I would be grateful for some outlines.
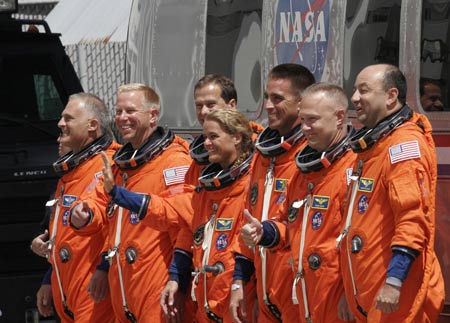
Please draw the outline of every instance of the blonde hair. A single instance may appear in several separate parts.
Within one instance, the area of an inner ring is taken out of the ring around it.
[[[160,110],[160,99],[158,94],[151,88],[143,84],[139,83],[129,83],[131,84],[126,84],[119,87],[118,90],[118,94],[120,94],[126,92],[137,91],[141,91],[143,94],[144,102],[142,102],[144,108],[150,109],[153,108]]]
[[[326,93],[327,97],[333,100],[336,104],[335,109],[342,109],[345,111],[347,110],[349,103],[348,99],[344,90],[340,86],[330,83],[322,82],[313,84],[306,88],[303,92],[303,98],[307,97],[307,96],[322,92]]]
[[[253,149],[252,134],[252,128],[250,127],[248,118],[241,112],[235,109],[220,109],[210,112],[205,118],[205,120],[217,122],[220,126],[226,133],[230,135],[241,134],[242,138],[240,145],[241,155],[248,156]],[[238,156],[238,160],[243,161]]]

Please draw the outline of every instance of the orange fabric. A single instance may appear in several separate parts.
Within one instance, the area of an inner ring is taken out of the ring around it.
[[[208,164],[203,165],[199,164],[194,160],[193,159],[188,170],[186,173],[185,178],[185,183],[191,185],[198,186],[199,184],[198,178],[199,178],[202,171],[207,165]]]
[[[250,121],[249,124],[252,129],[253,133],[252,136],[252,140],[255,141],[260,133],[264,130],[264,127],[256,122]]]
[[[142,223],[148,225],[157,230],[166,231],[175,226],[180,227],[191,227],[194,211],[192,207],[192,197],[194,193],[195,186],[184,184],[186,185],[177,185],[170,188],[158,195],[152,194],[150,200],[145,217],[142,219]],[[189,242],[192,242],[192,237],[190,237]]]
[[[351,228],[341,243],[341,254],[343,278],[348,300],[353,311],[361,322],[426,322],[426,317],[435,322],[443,305],[444,297],[444,290],[442,274],[434,250],[435,212],[435,195],[437,174],[435,148],[431,135],[431,126],[426,117],[415,113],[412,119],[399,127],[368,150],[358,154],[357,160],[363,162],[360,188],[356,195]],[[374,308],[376,297],[386,278],[387,268],[392,256],[391,247],[395,245],[404,246],[417,250],[420,254],[412,263],[409,273],[402,286],[398,310],[390,314],[383,314]],[[417,141],[420,151],[420,157],[401,161],[392,164],[390,160],[390,148],[409,141]],[[351,253],[351,239],[357,234],[363,239],[363,249],[358,253]],[[356,300],[363,309],[368,312],[368,318],[363,317],[356,308]],[[353,287],[350,271],[350,265],[353,271],[356,289],[356,298],[353,294]]]
[[[234,268],[234,260],[232,246],[233,241],[239,234],[243,219],[243,206],[242,201],[248,190],[248,173],[229,186],[216,191],[207,191],[203,189],[193,194],[192,205],[195,213],[192,225],[181,230],[178,240],[187,242],[184,246],[177,241],[177,246],[185,250],[191,250],[193,233],[203,233],[201,227],[209,220],[213,213],[213,205],[218,206],[214,223],[214,230],[211,242],[211,250],[208,264],[213,265],[217,262],[223,263],[225,271],[215,276],[211,273],[207,273],[207,298],[210,310],[223,319],[224,323],[232,322],[229,310],[229,300],[232,281],[232,275]],[[195,290],[198,307],[196,319],[198,323],[210,322],[206,315],[204,304],[205,299],[204,288],[204,275],[200,274]],[[203,240],[195,240],[193,251],[193,264],[197,271],[201,270],[204,251],[202,247]],[[246,298],[254,299],[255,288],[253,279],[245,287]],[[252,309],[253,303],[247,304],[247,309]]]
[[[194,212],[192,206],[192,198],[195,187],[190,185],[178,185],[171,187],[159,195],[152,194],[146,215],[141,222],[157,230],[162,231],[170,230],[170,228],[177,227],[178,229],[191,227]],[[183,323],[192,323],[197,309],[197,304],[191,299],[190,295],[186,295],[182,320]],[[179,234],[177,236],[176,245],[180,245],[184,247],[192,245],[192,234],[187,235]],[[191,248],[186,249],[191,252]]]
[[[309,313],[312,322],[345,322],[338,318],[338,303],[344,292],[342,280],[340,276],[340,266],[339,251],[336,247],[336,238],[340,233],[343,214],[343,203],[347,189],[348,177],[355,159],[355,154],[348,150],[340,159],[335,161],[329,168],[323,168],[318,171],[305,174],[297,171],[291,180],[287,190],[287,198],[281,213],[282,223],[276,222],[277,226],[283,226],[288,223],[289,236],[280,238],[289,240],[293,258],[293,267],[296,274],[298,270],[300,245],[303,221],[307,221],[306,226],[302,263],[306,287],[306,291]],[[299,280],[296,289],[299,306],[300,322],[306,322],[306,313],[302,289],[301,280]],[[295,204],[307,198],[309,192],[307,187],[313,185],[310,197],[310,207],[306,220],[304,215],[305,205],[295,208]],[[320,256],[320,266],[314,270],[309,263],[309,257]],[[293,279],[290,279],[290,286],[286,287],[291,293]]]
[[[298,306],[293,304],[291,298],[291,290],[293,275],[291,261],[291,251],[289,247],[285,247],[276,252],[266,251],[266,287],[270,302],[275,305],[282,314],[283,321],[289,322],[294,321],[298,318]],[[304,141],[300,139],[290,150],[275,158],[273,171],[274,183],[270,199],[270,204],[268,214],[269,219],[276,215],[279,209],[283,204],[286,197],[286,188],[293,174],[298,171],[295,161],[295,156],[300,149],[304,147]],[[261,220],[264,197],[264,186],[267,170],[270,165],[270,159],[264,157],[258,153],[253,165],[252,170],[250,189],[246,199],[246,206],[250,213],[259,220]],[[258,322],[277,322],[276,318],[271,312],[263,300],[264,291],[262,285],[262,266],[261,257],[259,252],[253,253],[239,238],[239,245],[235,247],[236,252],[244,255],[254,260],[255,270],[257,283],[258,313]]]
[[[178,230],[178,225],[169,225],[165,231],[158,231],[143,223],[130,211],[123,209],[121,240],[119,251],[126,298],[129,309],[140,323],[145,322],[152,323],[165,321],[159,304],[160,294],[168,279],[168,270],[172,258],[173,248]],[[123,175],[126,174],[127,178],[125,188],[134,192],[149,194],[158,194],[168,189],[164,179],[163,171],[170,168],[189,165],[191,160],[188,154],[188,144],[182,139],[176,136],[174,140],[162,153],[138,168],[133,170],[121,171],[117,168],[114,169],[116,184],[121,186],[123,182]],[[80,234],[89,234],[105,228],[108,232],[108,248],[113,249],[117,225],[118,207],[109,218],[105,211],[110,198],[105,193],[102,185],[97,185],[95,196],[88,200],[89,205],[94,215],[92,221],[84,228],[80,230]],[[116,257],[115,255],[109,273],[109,277],[112,300],[115,314],[119,322],[129,323],[124,314]],[[137,260],[131,264],[126,261],[125,252],[130,246],[137,251]]]
[[[103,162],[100,154],[97,154],[62,176],[58,182],[55,195],[55,199],[61,196],[58,202],[60,206],[55,241],[56,260],[67,305],[74,315],[76,322],[114,322],[110,296],[99,303],[93,303],[87,290],[90,280],[101,260],[101,254],[105,249],[104,243],[105,237],[100,233],[96,234],[87,239],[76,234],[70,227],[68,215],[71,204],[80,201],[80,196],[87,191],[92,191],[102,174]],[[62,301],[52,255],[49,259],[53,267],[51,281],[53,298],[57,313],[63,322],[74,322],[64,312]],[[62,248],[68,249],[70,256],[69,261],[62,263],[59,253]],[[105,151],[110,158],[120,146],[114,143]],[[55,204],[49,227],[49,237],[53,235],[53,226],[55,215],[56,206]]]

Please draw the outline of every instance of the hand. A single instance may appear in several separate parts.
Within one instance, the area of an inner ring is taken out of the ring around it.
[[[252,247],[256,246],[260,241],[262,236],[262,224],[255,218],[251,215],[247,209],[245,209],[243,213],[247,221],[247,223],[241,227],[241,236],[245,244]]]
[[[102,270],[97,269],[92,276],[88,286],[88,290],[87,290],[90,294],[92,300],[97,303],[101,302],[108,295],[109,291],[108,273]]]
[[[347,321],[353,321],[355,320],[354,316],[350,310],[348,306],[347,299],[346,301],[345,293],[343,292],[338,304],[338,308],[337,309],[338,313],[338,317],[340,320]]]
[[[48,317],[53,314],[52,313],[52,292],[51,285],[49,284],[43,284],[38,291],[36,296],[37,300],[37,305],[39,313],[44,317]]]
[[[104,151],[101,151],[101,155],[104,163],[104,168],[102,169],[104,180],[104,188],[105,192],[109,194],[113,188],[115,184],[114,178],[109,158],[108,157]]]
[[[87,201],[85,201],[85,200],[73,207],[71,214],[70,221],[72,225],[76,228],[81,228],[86,225],[88,221],[90,218],[89,207]]]
[[[385,283],[378,293],[376,300],[375,308],[378,309],[384,313],[391,313],[397,310],[400,296],[400,287],[395,286],[391,285]]]
[[[171,323],[175,323],[182,322],[183,309],[184,305],[184,296],[182,293],[178,293],[178,282],[171,280],[169,280],[161,293],[160,304],[163,310],[164,314],[166,318],[166,322]]]
[[[31,250],[36,254],[41,257],[48,258],[50,254],[49,255],[48,242],[48,236],[49,238],[48,230],[44,230],[46,231],[44,233],[39,235],[35,238],[33,240],[30,246]]]
[[[235,284],[242,286],[240,288],[230,291],[230,301],[229,308],[234,323],[241,323],[246,322],[247,313],[246,306],[246,301],[244,297],[243,284],[242,280],[238,280],[233,282],[233,286]]]

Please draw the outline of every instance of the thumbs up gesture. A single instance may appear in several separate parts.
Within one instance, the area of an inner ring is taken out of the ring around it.
[[[71,215],[70,220],[71,224],[76,228],[81,228],[85,226],[90,219],[91,217],[92,212],[91,212],[87,201],[85,200],[73,207],[71,211]]]
[[[261,222],[257,219],[252,216],[246,208],[243,213],[247,223],[241,227],[241,236],[245,244],[252,247],[256,246],[260,242],[263,232],[263,228]]]

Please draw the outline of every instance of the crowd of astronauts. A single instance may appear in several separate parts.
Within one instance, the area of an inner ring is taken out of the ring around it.
[[[436,155],[431,126],[427,117],[412,110],[406,102],[407,83],[404,76],[397,66],[382,64],[366,66],[356,77],[350,103],[345,91],[339,85],[316,82],[311,72],[301,64],[279,64],[270,70],[264,90],[264,107],[267,114],[267,128],[252,122],[238,108],[237,92],[232,81],[223,75],[207,74],[197,82],[194,89],[195,112],[204,131],[189,144],[171,130],[159,126],[160,98],[153,89],[143,84],[127,84],[119,87],[114,113],[109,113],[103,101],[94,94],[80,93],[71,95],[59,122],[59,157],[53,165],[59,177],[54,196],[47,203],[47,223],[30,245],[33,252],[48,259],[49,269],[37,294],[37,305],[41,315],[47,317],[55,312],[62,322],[198,322],[315,322],[436,322],[444,304],[444,281],[434,249],[435,227]],[[360,128],[354,128],[348,118],[348,109],[352,103]],[[111,130],[112,116],[123,144],[116,143]]]

